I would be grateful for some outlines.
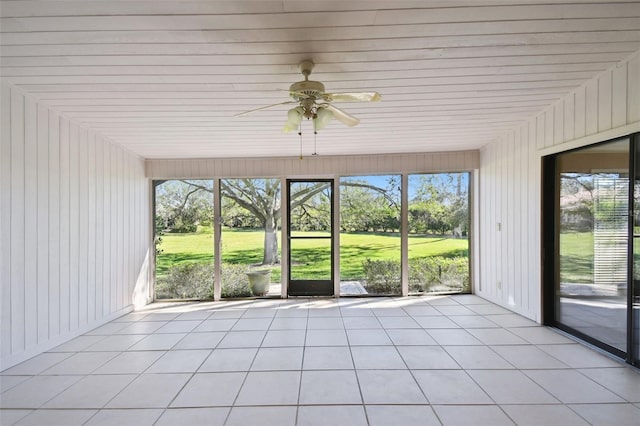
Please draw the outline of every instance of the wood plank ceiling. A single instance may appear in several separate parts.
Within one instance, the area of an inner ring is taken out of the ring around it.
[[[288,85],[302,79],[296,64],[307,58],[317,63],[311,79],[323,81],[328,91],[379,91],[383,101],[375,103],[343,103],[336,105],[361,119],[359,126],[349,128],[334,120],[317,136],[317,153],[325,155],[462,150],[480,148],[501,132],[522,122],[589,79],[640,49],[640,2],[555,1],[429,1],[2,1],[0,7],[2,79],[35,97],[44,106],[146,158],[253,157],[298,155],[299,135],[282,131],[289,105],[281,105],[240,118],[232,117],[239,112],[288,100]],[[303,146],[306,155],[314,151],[310,122],[303,123]]]

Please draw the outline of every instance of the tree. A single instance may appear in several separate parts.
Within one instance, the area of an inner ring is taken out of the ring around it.
[[[174,232],[194,232],[199,224],[209,224],[213,219],[213,203],[210,193],[212,189],[209,181],[198,181],[198,187],[178,181],[158,181],[156,185],[156,228],[158,233],[167,230]]]
[[[222,179],[220,185],[221,195],[231,200],[241,208],[251,213],[259,222],[264,231],[263,256],[262,265],[270,265],[279,263],[277,234],[278,226],[281,216],[280,193],[280,180],[276,179]],[[291,206],[292,210],[300,206],[305,206],[315,195],[328,188],[329,184],[325,182],[319,182],[303,187],[291,196]],[[198,181],[182,180],[182,182],[200,190],[207,191],[212,193],[213,189],[202,184]]]
[[[280,192],[280,179],[224,179],[220,181],[221,197],[234,204],[233,208],[237,212],[241,210],[247,211],[257,220],[264,231],[263,254],[262,265],[270,265],[279,263],[277,234],[279,222],[281,217]],[[292,220],[297,221],[301,228],[306,230],[327,229],[326,217],[331,218],[325,214],[330,207],[327,202],[328,194],[322,197],[315,197],[330,188],[330,182],[311,182],[295,185],[295,191],[290,194]],[[179,180],[190,189],[177,191],[172,197],[176,205],[189,205],[190,199],[204,193],[213,193],[213,188],[209,181],[193,180]],[[387,189],[381,188],[361,182],[345,182],[344,186],[366,188],[386,195]],[[393,226],[395,222],[387,220],[386,225],[382,225],[381,228]],[[389,205],[396,201],[387,201]],[[158,180],[155,185],[162,184]]]
[[[409,210],[411,231],[421,233],[432,233],[443,234],[450,232],[458,236],[462,236],[468,234],[468,189],[465,174],[461,173],[441,173],[437,174],[429,174],[417,176],[417,187],[411,201],[411,206]]]

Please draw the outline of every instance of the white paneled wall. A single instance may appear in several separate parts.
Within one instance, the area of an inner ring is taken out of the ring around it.
[[[1,314],[1,370],[96,326],[131,308],[135,297],[147,298],[149,279],[148,261],[150,235],[148,182],[144,174],[144,161],[40,105],[17,89],[3,84],[1,89],[0,209]]]
[[[368,174],[467,171],[477,169],[479,164],[479,151],[459,151],[457,152],[347,156],[328,156],[296,158],[212,159],[170,160],[146,160],[147,177],[152,179],[232,177],[312,177]]]
[[[479,236],[480,252],[479,281],[476,288],[478,294],[535,320],[541,321],[540,204],[541,156],[640,131],[640,55],[636,55],[594,78],[525,123],[484,147],[480,153],[480,181],[479,188],[480,228]]]

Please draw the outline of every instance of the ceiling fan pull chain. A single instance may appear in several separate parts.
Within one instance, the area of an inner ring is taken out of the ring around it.
[[[299,130],[298,133],[300,140],[300,160],[304,159],[303,158],[302,147],[302,125],[300,122],[299,126]]]
[[[314,130],[314,150],[312,154],[312,156],[317,156],[317,147],[316,149],[317,141],[317,132],[318,131]]]

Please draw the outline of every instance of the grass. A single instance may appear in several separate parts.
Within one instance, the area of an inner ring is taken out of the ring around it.
[[[568,232],[560,234],[560,281],[570,283],[593,283],[594,251],[593,232]]]
[[[362,261],[368,258],[376,260],[387,259],[400,261],[400,235],[396,233],[340,233],[340,256],[341,280],[354,280],[362,277]],[[186,234],[165,234],[160,248],[163,252],[157,258],[157,272],[159,276],[165,275],[172,265],[197,262],[213,262],[213,236],[211,227],[200,227],[196,233]],[[264,233],[260,230],[222,229],[222,262],[249,265],[258,265],[262,261],[263,239]],[[319,271],[328,271],[330,266],[330,248],[326,239],[293,239],[292,261],[295,277],[300,278],[312,276]],[[468,254],[468,241],[464,239],[409,235],[409,258],[417,258],[437,255],[449,257],[464,256]],[[280,268],[277,266],[272,269],[272,282],[280,282]],[[310,236],[321,235],[316,233],[297,233],[298,236]]]

